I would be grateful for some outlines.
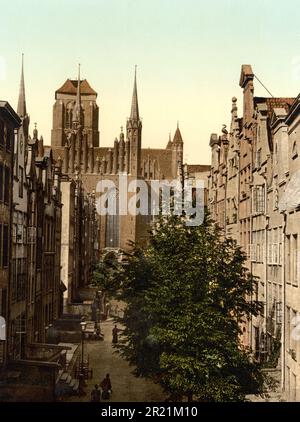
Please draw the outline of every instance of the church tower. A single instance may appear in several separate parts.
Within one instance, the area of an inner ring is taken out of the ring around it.
[[[181,133],[179,127],[179,123],[177,123],[177,128],[174,135],[173,142],[171,143],[172,155],[172,174],[174,178],[176,178],[178,169],[183,163],[183,141]]]
[[[142,123],[139,117],[139,112],[137,91],[136,72],[136,67],[135,72],[133,92],[131,107],[131,112],[130,117],[127,121],[127,140],[129,141],[130,157],[130,166],[129,173],[134,176],[139,176],[141,173],[141,141]]]
[[[98,106],[96,102],[97,94],[89,84],[86,79],[80,79],[80,75],[77,79],[67,79],[65,83],[55,92],[55,103],[53,107],[53,123],[51,137],[51,146],[63,149],[68,139],[68,134],[75,126],[80,125],[82,133],[86,140],[88,146],[99,147],[99,132],[98,128],[99,112]]]

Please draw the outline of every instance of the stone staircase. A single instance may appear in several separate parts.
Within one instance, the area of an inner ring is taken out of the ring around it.
[[[79,380],[78,380],[74,378],[67,372],[62,369],[61,369],[58,374],[56,381],[55,391],[55,395],[58,397],[66,395],[74,395],[78,394],[79,388]]]
[[[258,396],[252,395],[247,396],[247,399],[253,402],[280,402],[285,401],[284,396],[281,390],[280,385],[281,376],[280,369],[279,367],[275,368],[269,368],[263,369],[263,371],[273,378],[274,381],[278,383],[274,391],[268,391],[265,397]]]

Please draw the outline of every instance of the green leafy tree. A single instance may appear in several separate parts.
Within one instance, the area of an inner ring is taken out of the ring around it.
[[[93,284],[98,286],[102,290],[109,295],[114,295],[118,288],[120,280],[119,279],[121,272],[122,274],[122,269],[119,264],[116,257],[113,253],[110,253],[101,260],[97,265],[93,273]]]
[[[127,304],[122,323],[125,328],[118,350],[136,369],[136,374],[150,377],[160,383],[171,398],[179,400],[185,397],[189,400],[208,401],[244,401],[247,394],[261,394],[267,380],[256,363],[251,360],[251,356],[241,345],[241,323],[251,315],[256,315],[259,310],[256,304],[248,300],[254,292],[256,282],[244,266],[245,258],[242,252],[231,239],[224,239],[219,230],[207,217],[203,225],[195,227],[187,226],[181,217],[170,216],[159,220],[151,237],[150,244],[146,250],[135,248],[126,266],[118,274],[118,296]]]

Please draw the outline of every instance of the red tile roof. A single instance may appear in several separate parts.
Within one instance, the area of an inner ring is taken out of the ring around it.
[[[289,109],[295,100],[295,98],[287,97],[273,97],[269,98],[261,97],[254,97],[254,100],[255,104],[266,103],[268,111],[268,116],[271,117],[274,108],[283,108],[288,112]]]
[[[68,94],[72,95],[76,95],[77,91],[77,89],[78,81],[76,80],[67,79],[65,83],[55,92],[57,93]],[[81,95],[97,95],[97,92],[91,88],[91,87],[86,79],[82,80],[81,79],[80,88]]]

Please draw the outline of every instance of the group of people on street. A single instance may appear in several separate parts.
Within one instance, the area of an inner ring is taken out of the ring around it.
[[[94,388],[91,393],[91,402],[100,402],[102,398],[102,400],[109,400],[110,396],[112,392],[112,386],[109,374],[106,374],[106,376],[102,381],[100,384],[101,389],[100,391],[99,386],[97,383],[94,387]],[[102,394],[101,392],[102,389]]]
[[[100,386],[96,384],[91,392],[91,402],[100,402],[102,398],[102,400],[109,400],[110,396],[112,392],[112,386],[109,374],[107,373],[104,379],[101,381]],[[118,341],[118,334],[120,330],[116,324],[112,330],[112,343],[117,345]]]
[[[109,374],[106,374],[106,377],[104,378],[100,384],[101,390],[100,389],[98,384],[95,385],[94,388],[91,393],[91,401],[94,402],[100,402],[102,398],[102,400],[109,400],[110,396],[112,392],[112,386]],[[112,343],[114,344],[118,343],[118,332],[120,331],[117,326],[118,325],[115,325],[112,331]],[[102,394],[101,392],[102,389]]]

